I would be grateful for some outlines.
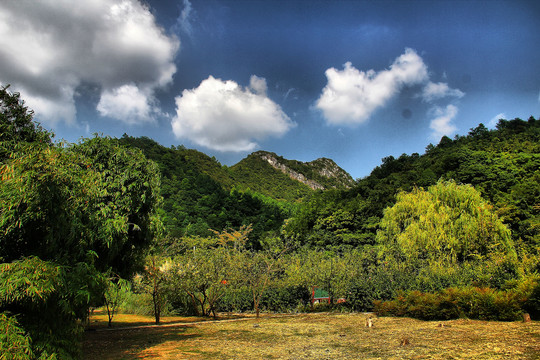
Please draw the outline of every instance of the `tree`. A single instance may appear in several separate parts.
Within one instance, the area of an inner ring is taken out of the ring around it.
[[[175,259],[174,280],[179,288],[183,289],[188,295],[201,316],[208,316],[211,312],[215,318],[218,303],[223,297],[229,284],[234,283],[235,273],[238,266],[235,254],[245,250],[245,246],[248,241],[248,236],[252,230],[252,225],[242,226],[237,230],[233,229],[224,230],[220,232],[211,230],[215,236],[207,238],[182,238],[183,249]]]
[[[161,315],[167,304],[167,293],[169,290],[171,275],[171,269],[172,265],[171,261],[154,254],[150,254],[146,259],[144,271],[142,274],[137,274],[134,279],[136,287],[140,291],[148,294],[151,296],[152,306],[152,312],[154,316],[156,325],[160,323]]]
[[[5,160],[11,151],[20,143],[31,143],[35,142],[43,144],[51,144],[51,138],[52,134],[45,130],[38,124],[33,121],[33,111],[27,108],[21,98],[19,93],[10,93],[8,89],[9,85],[5,86],[0,86],[0,161]]]
[[[489,205],[471,185],[457,185],[454,181],[441,182],[436,185],[429,187],[427,191],[418,188],[409,193],[398,193],[396,205],[386,210],[377,239],[387,250],[392,250],[408,259],[446,259],[451,262],[473,260],[487,255],[492,252],[515,253],[509,230],[498,218]]]
[[[260,307],[261,301],[265,292],[275,279],[275,275],[280,268],[280,263],[278,258],[268,253],[260,251],[259,252],[243,251],[237,253],[234,260],[237,269],[234,280],[237,286],[247,286],[252,295],[255,313],[258,319],[260,315]]]
[[[127,278],[139,267],[142,256],[157,229],[156,207],[159,203],[159,175],[154,164],[146,160],[140,151],[128,150],[115,144],[112,139],[98,138],[83,141],[76,145],[51,145],[49,134],[32,122],[31,113],[17,95],[9,95],[4,87],[0,104],[1,152],[0,172],[2,179],[0,186],[0,262],[3,269],[1,283],[4,294],[0,302],[0,313],[14,317],[30,338],[34,355],[52,354],[67,359],[78,356],[78,340],[81,333],[80,320],[86,318],[88,306],[102,302],[105,286],[103,274],[111,270]],[[37,283],[30,280],[37,275]],[[48,292],[42,293],[43,285]]]
[[[118,310],[123,301],[126,299],[127,295],[131,288],[131,284],[128,280],[123,279],[116,275],[117,276],[110,276],[107,281],[106,289],[104,293],[104,302],[107,310],[108,320],[108,328],[112,327],[112,321]]]
[[[124,278],[129,278],[132,274],[141,269],[146,251],[156,237],[160,236],[163,230],[162,224],[157,212],[162,200],[160,193],[160,176],[159,171],[155,163],[146,159],[141,150],[120,146],[114,139],[106,137],[95,137],[71,146],[69,150],[83,159],[83,166],[99,174],[98,193],[93,204],[91,221],[100,223],[99,227],[94,227],[95,236],[98,240],[93,244],[98,256],[96,262],[104,272],[110,267],[113,272]]]
[[[56,264],[50,261],[43,261],[36,257],[30,257],[8,263],[0,264],[0,314],[5,317],[16,319],[19,328],[28,338],[31,345],[31,351],[35,357],[40,357],[56,356],[60,359],[66,359],[77,358],[79,349],[77,340],[82,331],[76,319],[82,319],[87,312],[88,303],[92,300],[92,295],[99,292],[101,284],[95,271],[90,267],[81,264],[68,268]]]
[[[377,238],[383,259],[392,263],[404,270],[403,266],[415,273],[425,267],[431,267],[430,273],[439,273],[443,275],[456,265],[470,264],[474,265],[492,263],[503,257],[505,263],[516,264],[516,254],[509,230],[501,221],[489,205],[471,185],[459,185],[452,181],[441,181],[425,190],[417,188],[411,192],[398,194],[396,205],[386,209]]]
[[[216,318],[216,310],[218,301],[223,297],[231,275],[230,268],[230,258],[229,249],[221,246],[216,248],[200,247],[195,247],[184,254],[175,258],[175,267],[174,272],[175,280],[179,288],[183,289],[189,296],[201,316],[209,316],[211,312]]]

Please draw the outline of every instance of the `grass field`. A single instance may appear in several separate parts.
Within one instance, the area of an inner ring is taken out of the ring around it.
[[[98,330],[86,332],[83,350],[85,359],[286,359],[540,359],[540,322],[493,322],[466,320],[440,321],[423,321],[406,318],[376,318],[372,329],[365,326],[366,314],[315,313],[310,314],[274,316],[266,315],[257,320],[253,317],[201,322],[199,318],[165,318],[164,322],[184,322],[179,326],[163,325],[158,327],[126,328],[129,324],[151,324],[151,318],[126,315],[119,316],[114,330],[106,330],[106,316],[100,315],[92,317],[93,325]]]

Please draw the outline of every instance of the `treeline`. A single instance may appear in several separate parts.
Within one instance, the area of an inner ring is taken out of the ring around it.
[[[473,185],[494,207],[496,212],[511,230],[519,252],[536,254],[540,233],[540,140],[540,121],[530,117],[528,121],[516,119],[510,121],[501,119],[495,130],[489,130],[482,124],[471,130],[467,136],[458,136],[453,140],[444,136],[437,146],[429,144],[425,154],[402,155],[397,158],[390,156],[382,159],[382,164],[374,169],[370,175],[358,181],[358,185],[348,190],[333,190],[319,193],[303,206],[295,217],[285,227],[286,233],[299,239],[301,243],[329,248],[347,246],[352,247],[375,244],[376,235],[385,209],[394,204],[398,193],[436,184],[440,180],[453,180],[458,183]]]
[[[339,307],[353,311],[376,311],[381,314],[406,315],[429,319],[447,319],[465,316],[472,318],[496,320],[519,320],[526,311],[536,320],[540,315],[540,278],[538,274],[539,258],[530,254],[519,258],[510,232],[485,199],[471,185],[459,185],[452,181],[439,181],[435,186],[398,194],[396,203],[385,211],[374,245],[352,248],[324,249],[298,245],[293,239],[283,237],[268,239],[263,250],[255,251],[245,246],[250,229],[245,227],[235,232],[224,231],[209,238],[183,238],[171,243],[163,243],[147,267],[153,267],[154,278],[142,276],[131,293],[125,293],[125,310],[159,314],[163,311],[174,311],[186,314],[210,315],[220,311],[309,311]],[[328,305],[314,307],[312,296],[314,288],[324,289],[329,295]],[[346,299],[342,304],[337,299]]]

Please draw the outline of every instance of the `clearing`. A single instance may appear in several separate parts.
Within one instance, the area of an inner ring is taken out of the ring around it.
[[[83,349],[84,359],[245,359],[540,359],[540,322],[490,322],[464,319],[448,321],[423,321],[407,318],[380,317],[375,319],[372,329],[365,326],[367,314],[314,313],[294,315],[264,315],[258,320],[253,317],[248,317],[218,321],[203,321],[199,318],[184,318],[180,317],[162,318],[166,325],[150,327],[125,328],[129,325],[151,324],[151,318],[131,315],[118,315],[113,330],[106,330],[106,316],[99,315],[92,317],[93,325],[98,330],[86,332]],[[179,325],[170,325],[176,322],[184,323]]]

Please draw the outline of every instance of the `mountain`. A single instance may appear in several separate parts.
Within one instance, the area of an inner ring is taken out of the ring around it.
[[[314,193],[314,189],[335,188],[347,188],[354,184],[354,180],[330,159],[319,159],[309,163],[283,159],[275,154],[264,152],[253,153],[232,167],[222,166],[216,159],[201,152],[180,146],[167,148],[146,137],[135,138],[125,135],[119,140],[121,144],[141,149],[147,158],[157,163],[161,173],[161,191],[163,198],[161,213],[167,232],[173,236],[193,235],[198,236],[208,236],[212,234],[211,229],[220,231],[225,228],[253,224],[253,230],[250,239],[255,242],[252,246],[257,247],[257,241],[266,234],[278,231],[286,218],[290,217],[298,201]]]
[[[295,201],[305,197],[315,190],[322,190],[334,188],[344,189],[351,188],[355,183],[352,177],[332,160],[323,158],[308,162],[303,162],[295,160],[289,160],[270,152],[258,151],[251,154],[229,169],[236,186],[245,189],[250,189],[270,197],[290,201]]]

